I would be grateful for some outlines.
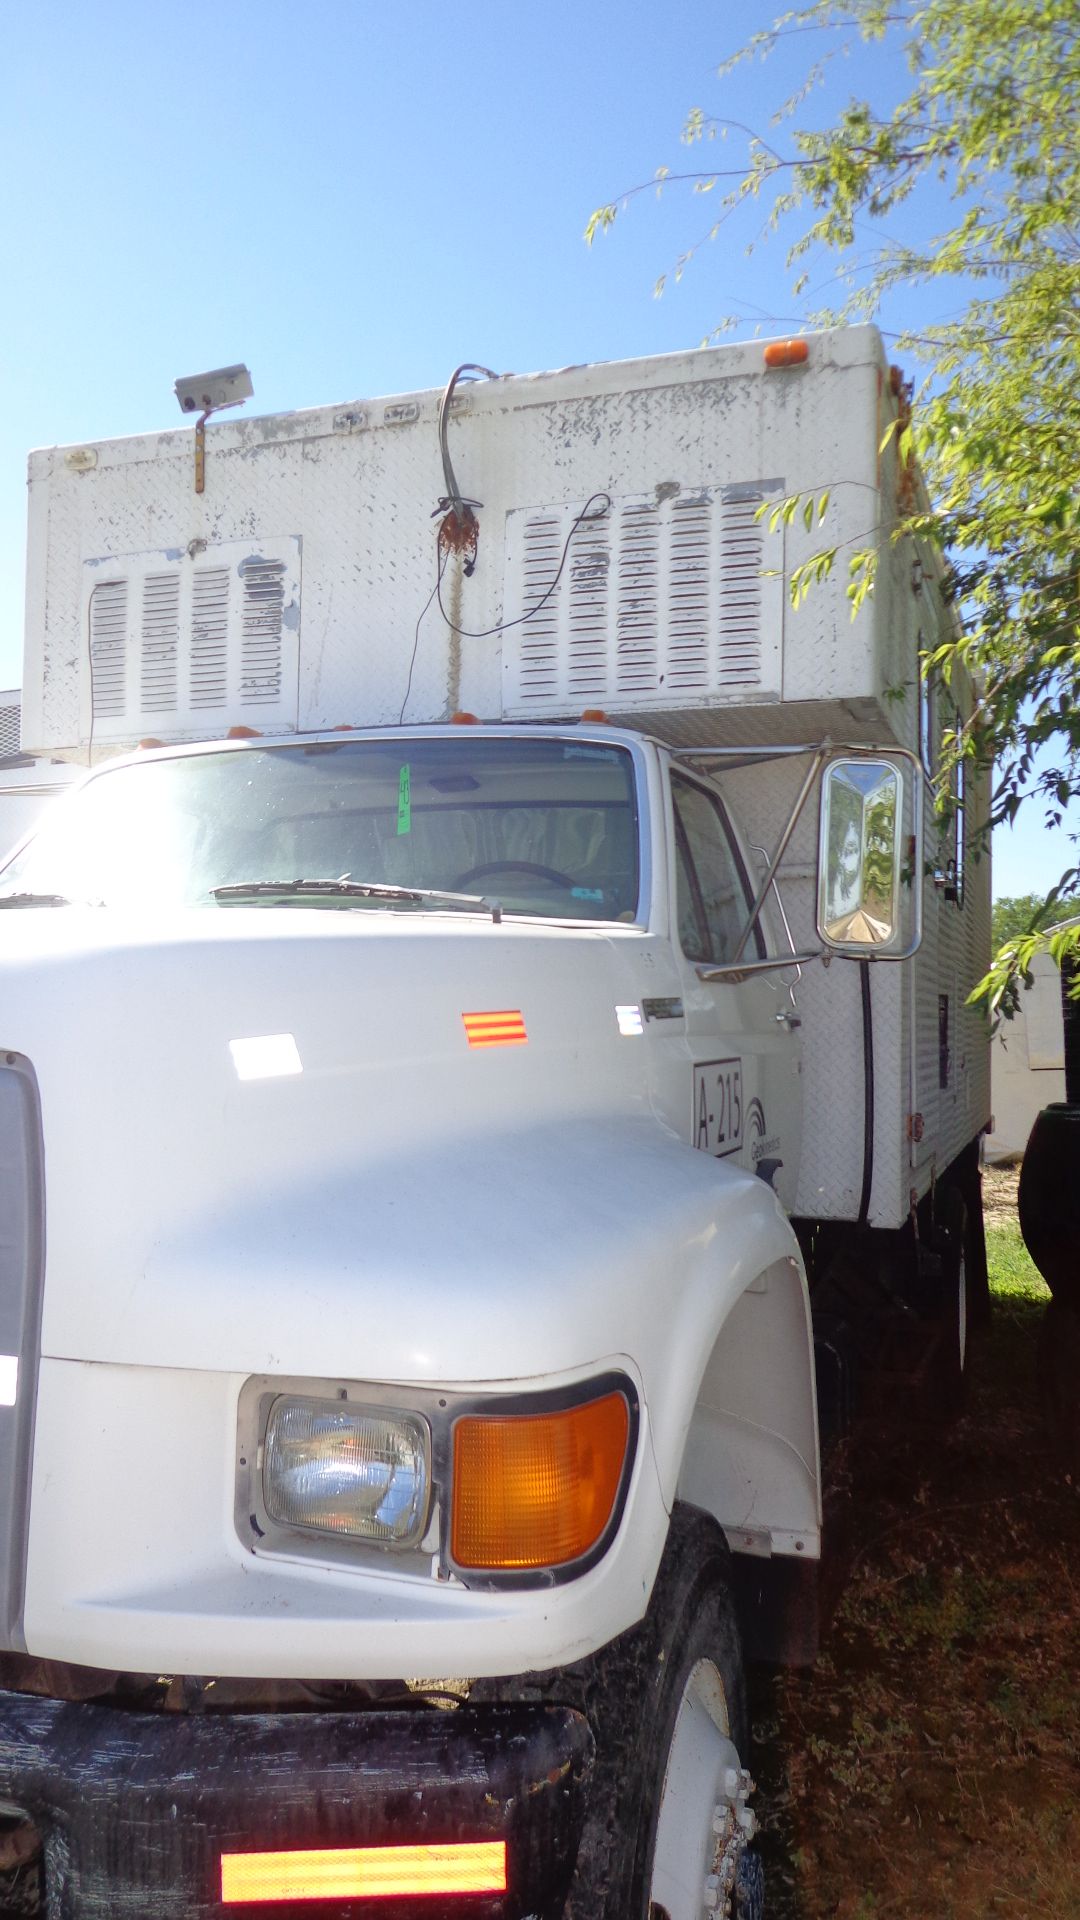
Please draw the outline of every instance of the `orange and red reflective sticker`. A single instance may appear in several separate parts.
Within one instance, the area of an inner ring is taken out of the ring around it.
[[[506,1844],[502,1841],[457,1844],[339,1848],[256,1853],[224,1853],[221,1857],[222,1904],[381,1898],[392,1896],[505,1892],[507,1887]]]
[[[486,1047],[525,1044],[528,1038],[523,1015],[520,1010],[504,1010],[500,1011],[464,1012],[462,1015],[469,1047]]]

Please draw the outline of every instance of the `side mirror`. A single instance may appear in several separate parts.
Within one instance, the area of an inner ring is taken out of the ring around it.
[[[820,822],[817,933],[828,948],[847,955],[906,958],[919,943],[919,926],[915,926],[914,939],[906,939],[902,923],[901,852],[904,840],[905,787],[901,768],[892,760],[852,756],[831,761],[823,772]],[[912,803],[918,807],[917,781]]]

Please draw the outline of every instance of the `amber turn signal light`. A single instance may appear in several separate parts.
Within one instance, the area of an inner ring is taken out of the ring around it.
[[[619,1391],[590,1402],[544,1414],[461,1418],[454,1427],[451,1545],[454,1562],[462,1568],[504,1570],[559,1566],[583,1557],[599,1541],[611,1519],[625,1463],[630,1421],[626,1399]]]

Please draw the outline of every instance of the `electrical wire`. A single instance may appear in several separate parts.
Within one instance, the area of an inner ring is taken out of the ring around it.
[[[437,573],[435,583],[417,619],[406,687],[399,714],[398,726],[403,724],[405,710],[410,696],[418,648],[421,625],[439,592],[445,561],[441,548],[437,547]]]
[[[557,588],[565,567],[571,544],[580,526],[584,523],[604,518],[612,507],[611,497],[605,492],[597,492],[590,496],[568,532],[555,576],[535,606],[511,620],[499,623],[488,629],[475,631],[463,629],[452,620],[442,601],[441,587],[444,570],[440,553],[440,562],[433,597],[438,599],[440,612],[447,627],[462,638],[483,639],[503,633],[534,618],[548,602]],[[596,512],[589,511],[598,500],[604,503]]]

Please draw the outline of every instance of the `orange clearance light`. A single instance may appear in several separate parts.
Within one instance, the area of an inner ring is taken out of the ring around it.
[[[468,711],[457,710],[450,717],[450,724],[459,725],[476,725],[480,724],[476,715]]]
[[[527,1033],[523,1015],[518,1009],[486,1012],[463,1012],[462,1016],[469,1047],[489,1047],[522,1044],[527,1044]]]
[[[624,1466],[629,1430],[629,1411],[623,1394],[614,1392],[594,1401],[551,1414],[461,1418],[454,1427],[452,1523],[452,1557],[462,1568],[505,1569],[558,1566],[582,1557],[598,1542],[611,1517]]]
[[[244,739],[262,737],[261,730],[242,724],[235,724],[228,729],[225,738],[230,739]]]
[[[137,744],[137,750],[151,750],[160,748],[164,746],[165,742],[159,738],[148,737],[140,740]]]
[[[608,716],[603,709],[595,708],[589,708],[582,711],[581,718],[581,723],[608,724]]]
[[[766,368],[774,369],[804,364],[808,359],[808,342],[804,339],[791,339],[769,343],[764,349],[764,360]]]
[[[222,1904],[294,1901],[502,1892],[507,1889],[506,1844],[502,1842],[306,1850],[221,1855]]]

